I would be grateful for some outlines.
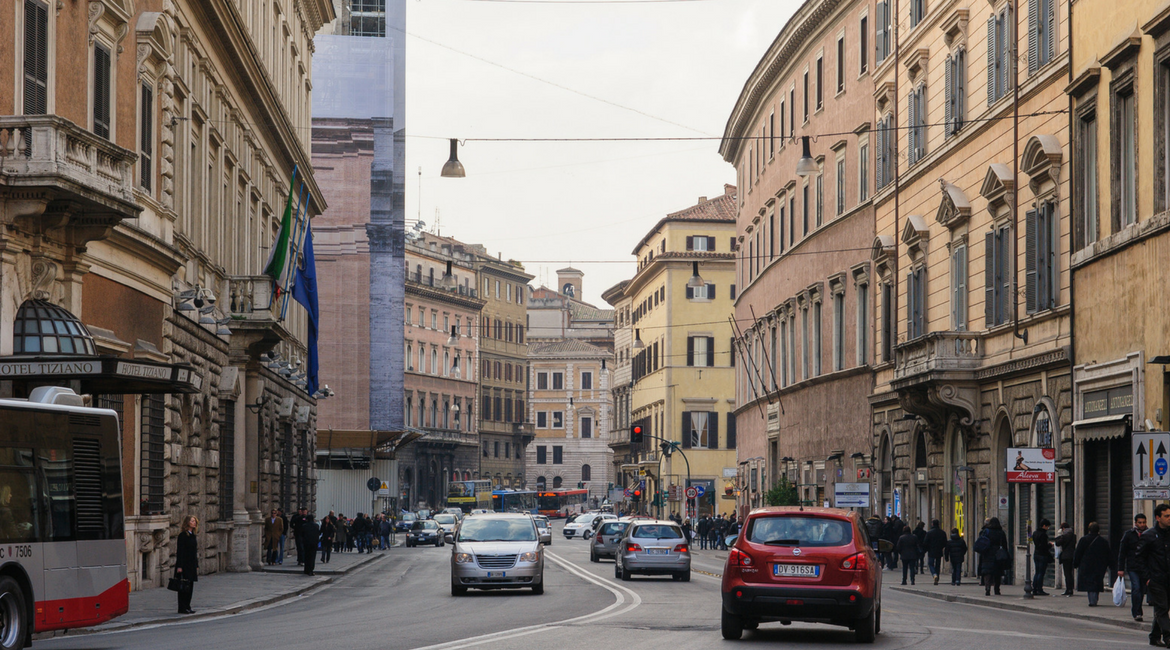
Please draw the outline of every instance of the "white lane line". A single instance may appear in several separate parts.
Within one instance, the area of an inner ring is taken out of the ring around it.
[[[1105,643],[1133,645],[1135,641],[1131,639],[1121,640],[1103,639],[1099,637],[1068,637],[1010,631],[1005,631],[982,629],[971,629],[943,627],[928,625],[923,627],[929,630],[935,630],[965,633],[977,633],[985,635],[990,635],[1051,640],[1088,641],[1098,643]]]
[[[546,551],[546,558],[561,566],[574,575],[600,586],[615,595],[615,602],[596,612],[560,621],[545,623],[491,633],[419,648],[414,650],[458,650],[488,643],[516,638],[564,626],[599,621],[626,613],[639,606],[642,601],[639,595],[631,589],[597,576],[558,556]]]

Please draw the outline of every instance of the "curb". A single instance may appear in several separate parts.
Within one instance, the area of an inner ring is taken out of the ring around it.
[[[1069,618],[1106,624],[1124,628],[1148,632],[1150,628],[1148,624],[1131,620],[1120,619],[1083,613],[1057,611],[1028,605],[1021,603],[1021,598],[1009,598],[1001,601],[980,599],[976,597],[936,593],[906,588],[899,586],[889,586],[891,590],[949,602],[980,605],[995,608],[1063,618]]]
[[[113,622],[94,627],[78,628],[60,631],[37,633],[33,635],[33,640],[45,640],[65,636],[86,635],[98,633],[121,632],[149,626],[194,621],[227,615],[233,615],[264,607],[301,596],[331,584],[337,579],[357,569],[370,566],[386,555],[380,555],[334,575],[317,577],[313,582],[301,586],[291,591],[271,596],[260,597],[241,601],[219,608],[204,610],[196,614],[183,616],[171,615],[128,623]]]
[[[375,561],[381,557],[387,557],[383,554],[368,554],[369,556],[358,561],[344,569],[322,568],[329,566],[318,562],[316,566],[315,573],[323,576],[341,576],[367,565]],[[261,573],[297,575],[303,574],[302,568],[298,566],[293,569],[281,569],[272,568],[268,565],[265,565],[256,572]]]

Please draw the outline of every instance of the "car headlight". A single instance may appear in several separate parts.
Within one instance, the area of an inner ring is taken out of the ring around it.
[[[455,556],[455,563],[474,563],[474,555],[467,553],[456,553]]]
[[[527,552],[520,555],[520,561],[533,563],[539,561],[539,552]]]

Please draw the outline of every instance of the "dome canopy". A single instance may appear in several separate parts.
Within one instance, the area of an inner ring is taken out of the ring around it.
[[[14,320],[13,339],[13,355],[97,355],[92,337],[82,322],[70,312],[45,300],[28,300],[21,305]]]

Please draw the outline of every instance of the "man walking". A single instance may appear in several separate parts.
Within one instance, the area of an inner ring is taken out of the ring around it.
[[[267,564],[272,565],[276,564],[278,559],[277,555],[280,547],[281,538],[284,533],[284,523],[277,514],[277,511],[274,509],[270,511],[270,516],[265,521],[264,533],[266,550],[266,556],[265,560]]]
[[[919,544],[918,539],[911,531],[910,526],[903,526],[903,534],[899,537],[894,549],[897,556],[899,556],[903,564],[903,572],[902,585],[907,585],[907,575],[909,575],[910,584],[913,585],[915,580],[917,563],[919,555]]]
[[[1134,527],[1125,532],[1120,543],[1118,562],[1118,573],[1119,579],[1129,578],[1131,586],[1131,613],[1135,621],[1141,622],[1143,618],[1142,596],[1144,592],[1145,572],[1140,562],[1137,558],[1137,549],[1141,535],[1148,529],[1145,513],[1137,513],[1134,518]]]
[[[1062,522],[1060,532],[1054,541],[1059,550],[1058,561],[1063,573],[1065,589],[1062,596],[1069,597],[1074,596],[1075,579],[1073,563],[1076,538],[1075,534],[1067,522]]]
[[[304,522],[307,517],[307,509],[301,506],[296,514],[292,516],[290,523],[296,549],[297,559],[298,565],[304,565],[304,546],[301,533]]]
[[[1043,590],[1047,568],[1054,562],[1053,546],[1048,537],[1048,531],[1052,523],[1046,519],[1042,519],[1038,529],[1033,532],[1032,539],[1034,546],[1034,572],[1032,584],[1032,595],[1037,596],[1046,596],[1051,595]]]
[[[929,568],[934,580],[935,585],[939,584],[942,559],[947,547],[948,541],[946,533],[941,529],[939,520],[935,519],[931,523],[931,530],[926,533],[924,546],[926,550]]]
[[[1156,506],[1154,510],[1155,526],[1141,534],[1138,545],[1137,558],[1147,581],[1146,586],[1153,609],[1154,622],[1148,639],[1151,646],[1166,646],[1170,631],[1170,617],[1167,612],[1170,607],[1170,506],[1164,503]]]
[[[317,542],[320,538],[320,529],[313,515],[305,514],[302,520],[301,527],[301,534],[298,538],[298,548],[302,551],[304,567],[304,574],[308,576],[313,576],[316,560],[316,552]],[[307,513],[306,509],[301,510]]]
[[[703,515],[700,519],[697,526],[697,531],[701,550],[706,550],[708,545],[708,535],[710,528],[710,523],[707,516]]]

